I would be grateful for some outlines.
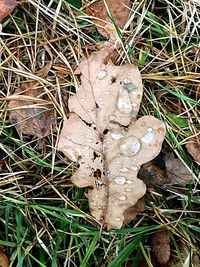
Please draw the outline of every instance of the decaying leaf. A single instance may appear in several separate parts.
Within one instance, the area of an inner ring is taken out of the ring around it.
[[[17,4],[16,0],[0,0],[0,21],[5,18],[5,17],[11,13],[16,6]]]
[[[194,178],[191,173],[187,168],[182,162],[180,159],[176,158],[175,158],[169,153],[167,153],[165,157],[165,162],[167,174],[167,179],[166,184],[180,184],[184,185],[192,181],[193,181]]]
[[[147,186],[160,186],[165,184],[167,180],[167,174],[165,169],[160,167],[159,165],[156,165],[154,161],[153,161],[143,164],[138,174],[138,178],[144,181]]]
[[[146,188],[145,183],[136,177],[140,166],[154,158],[160,151],[165,134],[165,126],[161,121],[151,116],[145,116],[136,121],[136,118],[139,108],[143,90],[141,77],[137,67],[130,65],[115,66],[110,62],[105,60],[111,51],[103,49],[80,62],[79,69],[81,74],[81,85],[75,95],[69,98],[69,108],[71,113],[68,119],[64,123],[58,145],[58,149],[64,152],[68,158],[80,164],[79,168],[72,177],[72,182],[79,187],[89,187],[88,194],[87,193],[90,208],[92,215],[102,223],[106,224],[108,228],[121,228],[125,219],[124,214],[127,209],[136,204],[138,200],[145,194]]]
[[[0,250],[0,267],[9,267],[9,261],[7,256],[6,255],[5,253],[4,255],[3,248],[1,245]]]
[[[186,147],[189,154],[193,157],[196,162],[200,164],[200,143],[194,142],[192,143],[190,143],[186,144]]]
[[[152,252],[154,253],[156,257],[158,262],[161,264],[165,264],[169,261],[170,257],[170,239],[168,235],[167,231],[163,230],[162,231],[156,232],[156,233],[152,235],[150,244]]]
[[[44,99],[45,93],[44,95],[44,90],[39,87],[39,83],[36,81],[27,82],[23,83],[21,87],[15,90],[15,93],[10,97],[10,101],[8,106],[9,112],[9,119],[11,123],[15,126],[19,133],[23,133],[25,134],[37,136],[41,138],[46,136],[50,134],[51,125],[53,120],[52,119],[52,113],[49,109],[48,101]]]
[[[112,25],[112,21],[108,15],[108,11],[103,0],[99,0],[101,1],[96,1],[96,2],[89,5],[87,9],[87,13],[92,16],[98,18],[93,20],[96,25],[99,32],[101,34],[105,37],[109,39],[110,35],[110,34],[114,28]],[[107,0],[106,2],[109,9],[113,17],[115,23],[118,27],[122,29],[125,25],[127,21],[128,17],[130,13],[131,1],[129,0]]]
[[[134,206],[130,206],[124,213],[124,223],[122,224],[126,225],[131,221],[139,214],[145,210],[145,201],[143,196],[142,198],[138,200]]]

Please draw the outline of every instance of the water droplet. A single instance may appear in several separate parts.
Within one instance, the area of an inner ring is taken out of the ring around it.
[[[127,184],[133,184],[133,181],[129,180],[127,180]]]
[[[130,98],[127,90],[121,89],[119,91],[118,100],[117,107],[121,113],[125,114],[129,114],[132,110],[132,107]]]
[[[119,176],[115,178],[115,182],[120,185],[123,185],[126,181],[125,177],[121,176]]]
[[[80,101],[83,102],[86,100],[84,98],[80,98]]]
[[[92,112],[92,110],[90,109],[88,109],[87,112]]]
[[[128,198],[124,195],[122,197],[121,195],[118,199],[122,201],[124,201]]]
[[[113,132],[115,133],[111,133],[113,134],[111,135],[113,139],[118,140],[122,138],[124,136],[119,132]]]
[[[103,97],[99,97],[98,99],[99,101],[103,101]]]
[[[122,81],[126,84],[132,83],[131,82],[131,80],[129,79],[125,79]]]
[[[140,143],[138,139],[134,136],[130,136],[126,138],[121,141],[120,148],[121,152],[125,155],[129,157],[131,157],[138,153],[138,152],[140,149]]]
[[[127,168],[122,168],[117,170],[120,170],[118,171],[125,173],[129,172],[129,169]]]
[[[125,188],[125,191],[129,192],[133,190],[130,188]]]
[[[132,166],[131,168],[133,171],[137,171],[138,170],[138,166]]]
[[[116,220],[119,221],[121,220],[120,217],[116,217]]]
[[[90,143],[94,140],[92,139],[90,139],[90,138],[86,140]]]
[[[105,95],[106,94],[108,95],[112,93],[109,91],[105,91]]]
[[[98,77],[99,81],[100,80],[104,79],[107,74],[107,71],[105,70],[99,70]]]
[[[112,113],[109,117],[110,120],[115,120],[116,118],[117,117],[113,114]]]
[[[132,111],[131,113],[131,117],[137,117],[138,112],[136,112]]]
[[[153,129],[152,128],[148,128],[147,131],[148,132],[153,132]]]
[[[121,164],[121,162],[119,161],[117,161],[116,164]]]
[[[132,92],[132,91],[137,89],[137,88],[133,82],[129,79],[124,79],[123,82],[123,88],[127,90],[128,92]]]
[[[139,105],[136,103],[132,103],[132,107],[137,107]]]
[[[152,141],[154,137],[154,136],[153,132],[148,132],[144,134],[142,138],[141,137],[142,142],[147,143],[153,142]]]

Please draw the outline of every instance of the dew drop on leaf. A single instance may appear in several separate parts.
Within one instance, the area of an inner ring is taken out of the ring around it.
[[[121,176],[119,176],[115,178],[116,185],[117,184],[121,185],[125,184],[126,180],[125,177]]]
[[[130,136],[126,138],[121,141],[120,148],[121,152],[125,155],[129,157],[131,157],[138,153],[138,150],[139,152],[141,146],[139,140],[134,136]]]
[[[130,98],[127,90],[121,89],[119,91],[118,100],[117,107],[120,112],[124,114],[129,114],[132,110],[132,106]]]
[[[123,84],[123,88],[127,90],[129,92],[131,92],[137,89],[137,88],[134,83],[130,80],[128,79],[124,79]]]
[[[107,71],[105,70],[99,70],[98,77],[99,81],[100,80],[104,79],[107,74]]]
[[[111,136],[112,136],[113,139],[118,140],[122,138],[124,136],[119,132],[113,132]]]
[[[138,170],[138,166],[132,166],[131,168],[133,171],[137,171]]]
[[[119,200],[124,201],[128,198],[124,195],[122,196],[121,197],[120,195]]]
[[[141,137],[142,142],[147,143],[153,142],[152,141],[154,137],[154,136],[153,132],[148,132],[144,134],[142,138]]]

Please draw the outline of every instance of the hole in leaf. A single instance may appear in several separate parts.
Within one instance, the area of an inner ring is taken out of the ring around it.
[[[103,132],[104,136],[105,135],[110,131],[107,129],[105,129]]]
[[[94,150],[93,155],[95,160],[97,157],[100,157],[100,155],[98,155]]]
[[[100,169],[96,169],[94,172],[94,174],[93,174],[95,178],[101,178],[101,170]]]
[[[113,83],[117,82],[116,81],[116,77],[112,76],[111,77],[110,82]]]

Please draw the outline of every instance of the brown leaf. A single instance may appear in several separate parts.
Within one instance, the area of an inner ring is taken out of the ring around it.
[[[124,225],[126,225],[131,221],[139,214],[145,210],[145,204],[144,197],[140,199],[139,199],[135,205],[130,207],[126,210],[125,209],[124,216]]]
[[[49,109],[49,102],[44,99],[44,90],[38,87],[38,82],[34,81],[29,82],[24,82],[21,87],[15,90],[15,94],[9,97],[10,101],[8,106],[9,112],[9,118],[10,122],[14,125],[20,134],[23,133],[28,135],[32,135],[37,136],[41,138],[46,136],[50,134],[50,132],[52,121],[52,113]]]
[[[161,168],[161,167],[156,165],[153,161],[143,164],[138,174],[138,178],[145,182],[146,185],[149,186],[158,186],[163,185],[166,183],[167,179],[167,175],[166,170]]]
[[[98,19],[93,19],[94,23],[96,23],[99,33],[103,35],[104,37],[109,38],[111,33],[114,28],[114,27],[110,18],[103,0],[99,0],[101,1],[96,1],[96,2],[89,5],[87,9],[87,13],[92,16],[96,17]],[[125,25],[127,21],[128,17],[130,13],[131,1],[129,0],[107,0],[106,2],[113,17],[115,23],[118,27],[122,29]]]
[[[156,232],[156,233],[152,235],[150,244],[152,252],[154,253],[156,257],[158,262],[161,264],[165,264],[169,261],[170,255],[170,239],[168,235],[167,231],[163,230],[162,231]]]
[[[151,116],[145,116],[136,121],[136,117],[138,112],[143,91],[142,82],[139,71],[135,66],[129,65],[115,66],[110,62],[105,60],[111,51],[103,49],[101,51],[92,54],[89,58],[82,61],[79,68],[81,74],[81,85],[75,95],[69,98],[69,108],[71,112],[70,116],[64,123],[58,145],[58,149],[63,151],[69,159],[79,163],[80,167],[72,177],[72,182],[79,187],[90,187],[87,194],[90,208],[92,215],[101,222],[106,224],[111,228],[121,228],[125,219],[124,212],[138,201],[146,193],[146,185],[136,176],[141,165],[153,159],[160,151],[165,134],[165,127],[163,123],[157,119]]]
[[[194,179],[191,173],[187,168],[182,162],[180,159],[176,158],[174,158],[169,152],[165,157],[165,162],[167,174],[168,177],[167,178],[166,184],[180,184],[184,185],[190,182]]]
[[[16,6],[17,4],[16,0],[0,0],[0,20],[3,20],[6,16],[10,14]]]
[[[175,254],[171,254],[170,259],[167,263],[166,267],[173,267],[171,266],[179,267],[183,267],[183,262],[185,267],[189,265],[184,263],[187,261],[188,263],[187,257],[188,259],[188,256],[192,257],[190,261],[191,261],[193,267],[199,267],[200,265],[200,260],[198,254],[195,253],[192,255],[191,250],[185,242],[181,240],[177,241],[180,253]],[[180,256],[181,254],[181,258]]]
[[[0,252],[0,267],[9,267],[9,261],[7,256],[1,251]]]
[[[200,164],[200,143],[194,142],[192,143],[190,143],[186,144],[186,147],[188,152],[194,159],[196,161]]]

